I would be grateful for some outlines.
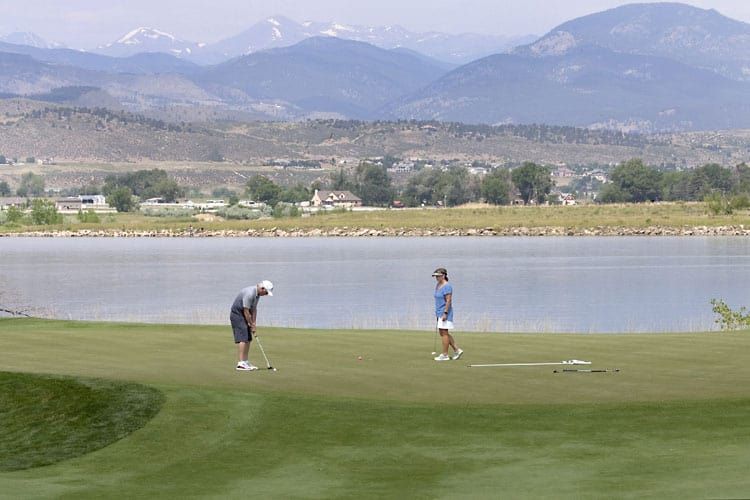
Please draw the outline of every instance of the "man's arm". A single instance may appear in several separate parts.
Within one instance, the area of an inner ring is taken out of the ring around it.
[[[251,333],[255,331],[255,310],[251,311],[251,310],[247,308],[243,308],[243,315],[246,322],[251,332]]]
[[[253,334],[255,334],[256,328],[257,307],[251,310],[250,313],[251,318],[250,329]]]

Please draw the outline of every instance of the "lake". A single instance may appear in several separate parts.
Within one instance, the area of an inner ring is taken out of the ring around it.
[[[433,326],[433,269],[446,266],[454,288],[456,331],[601,332],[655,332],[715,329],[710,299],[721,298],[734,308],[750,304],[750,239],[739,237],[681,237],[379,238],[138,238],[14,238],[0,238],[0,304],[29,305],[44,315],[69,319],[180,323],[227,324],[229,306],[240,288],[267,278],[275,283],[275,296],[261,299],[258,325],[327,328],[388,328],[430,330]]]

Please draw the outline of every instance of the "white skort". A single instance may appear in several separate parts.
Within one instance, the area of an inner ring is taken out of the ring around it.
[[[441,318],[437,318],[437,328],[439,329],[443,329],[450,330],[454,329],[454,325],[452,321],[444,320]]]

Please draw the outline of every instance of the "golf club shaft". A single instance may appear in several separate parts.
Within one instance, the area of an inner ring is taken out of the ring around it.
[[[552,362],[528,363],[513,363],[491,364],[475,364],[467,365],[470,367],[504,367],[527,366],[540,366],[563,365],[590,364],[591,363],[587,361],[573,360],[566,360],[568,361]]]
[[[438,332],[438,328],[437,323],[436,323],[434,339],[433,346],[433,351],[431,352],[435,353],[437,350],[437,344]]]
[[[266,354],[259,337],[256,335],[255,339],[261,351],[266,363],[268,369],[272,369],[272,366]]]
[[[613,369],[570,369],[554,370],[554,373],[568,373],[572,372],[593,373],[598,373],[617,372],[621,371],[617,368]]]

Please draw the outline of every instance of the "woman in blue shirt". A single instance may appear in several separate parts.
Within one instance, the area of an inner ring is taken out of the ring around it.
[[[453,301],[452,301],[453,289],[449,281],[446,268],[438,268],[433,272],[432,276],[436,278],[437,282],[434,294],[435,302],[435,312],[437,323],[436,327],[440,333],[442,345],[442,353],[433,359],[437,361],[458,360],[463,353],[463,350],[456,346],[453,336],[448,332],[454,328],[453,321]],[[454,353],[452,357],[448,355],[449,347],[453,349]]]

